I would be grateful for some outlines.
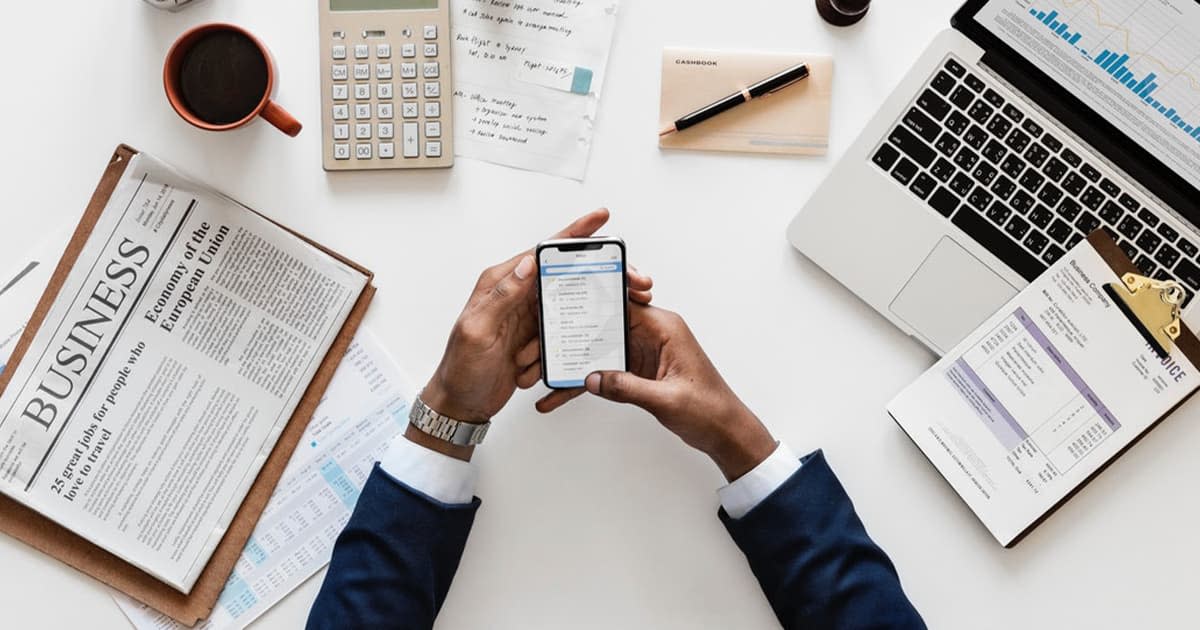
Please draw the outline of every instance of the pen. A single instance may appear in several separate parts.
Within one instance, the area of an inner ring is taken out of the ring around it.
[[[808,77],[810,72],[807,64],[802,63],[761,81],[678,119],[669,127],[662,130],[659,135],[664,136],[689,128],[754,99],[767,96],[790,86]]]

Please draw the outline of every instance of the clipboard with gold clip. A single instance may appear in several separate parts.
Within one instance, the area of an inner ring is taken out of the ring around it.
[[[1160,357],[1164,359],[1168,357],[1182,333],[1181,310],[1187,298],[1187,291],[1178,281],[1153,279],[1133,273],[1126,273],[1121,276],[1121,282],[1107,284],[1104,288],[1108,295],[1130,320]]]

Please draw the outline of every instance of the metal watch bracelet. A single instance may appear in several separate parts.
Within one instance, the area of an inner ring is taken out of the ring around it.
[[[422,432],[430,436],[457,446],[475,446],[482,443],[491,425],[491,421],[480,424],[469,423],[453,419],[437,412],[432,409],[418,396],[413,402],[409,417],[410,424]]]

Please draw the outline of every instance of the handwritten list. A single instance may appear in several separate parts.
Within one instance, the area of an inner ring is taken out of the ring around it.
[[[455,142],[458,155],[579,180],[584,178],[592,142],[592,132],[617,16],[618,0],[452,0],[455,127]]]

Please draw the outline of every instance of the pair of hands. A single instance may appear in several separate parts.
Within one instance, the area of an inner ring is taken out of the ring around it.
[[[709,455],[730,481],[753,469],[771,453],[777,444],[763,425],[729,388],[679,315],[651,306],[653,281],[630,268],[629,274],[630,304],[629,372],[598,372],[587,376],[585,389],[552,391],[536,403],[537,410],[547,414],[586,392],[611,400],[640,406],[689,445]],[[540,342],[538,329],[537,266],[531,249],[483,272],[452,331],[442,361],[421,395],[426,404],[440,413],[466,422],[484,422],[499,413],[518,388],[530,389],[541,379]],[[609,220],[608,210],[600,209],[582,217],[551,238],[578,238],[592,236]],[[460,459],[470,460],[473,448],[452,446],[410,427],[406,434],[409,440]]]

